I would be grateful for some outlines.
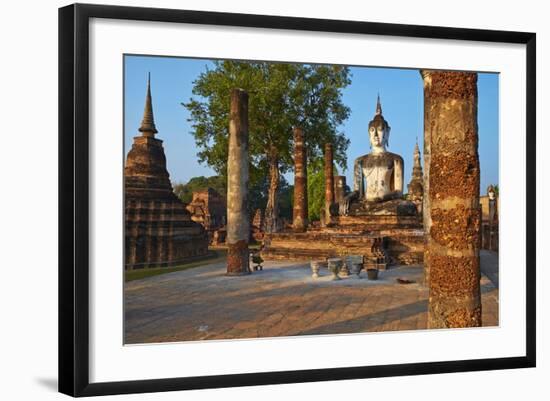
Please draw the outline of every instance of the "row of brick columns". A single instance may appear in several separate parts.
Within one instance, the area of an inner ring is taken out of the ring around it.
[[[295,167],[293,218],[293,229],[297,232],[303,232],[307,230],[308,220],[307,176],[307,158],[306,143],[304,133],[300,127],[294,129],[294,159]],[[333,144],[327,143],[324,148],[324,154],[325,162],[324,166],[325,186],[325,199],[324,216],[325,224],[330,224],[331,220],[331,207],[335,202],[340,203],[345,196],[346,176],[333,176]]]

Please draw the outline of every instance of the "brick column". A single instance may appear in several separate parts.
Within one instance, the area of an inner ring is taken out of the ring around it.
[[[307,187],[307,156],[303,129],[299,127],[294,127],[294,145],[295,143],[294,156],[295,171],[294,180],[294,194],[293,217],[293,228],[295,231],[302,232],[306,231],[308,223],[308,210]]]
[[[428,194],[430,206],[431,226],[428,237],[429,259],[429,304],[428,327],[433,328],[472,327],[481,326],[481,313],[479,239],[480,232],[479,193],[480,177],[478,151],[477,102],[477,73],[431,71],[429,98],[430,113],[429,117],[431,153]]]
[[[324,165],[325,179],[325,225],[331,225],[331,217],[330,208],[334,201],[334,187],[333,164],[333,148],[332,144],[326,143],[324,151],[324,159],[325,167]]]
[[[249,252],[248,247],[250,226],[248,208],[249,159],[248,154],[248,94],[242,89],[233,89],[231,93],[228,158],[227,171],[228,178],[227,201],[227,234],[226,241],[228,249],[227,264],[227,275],[242,275],[250,273],[249,264]]]

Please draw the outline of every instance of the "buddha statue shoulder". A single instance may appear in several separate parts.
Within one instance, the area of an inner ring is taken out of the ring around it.
[[[379,203],[402,197],[403,193],[404,162],[402,157],[387,150],[391,128],[383,116],[380,101],[378,97],[375,117],[369,122],[368,131],[371,147],[371,152],[356,159],[354,163],[354,190],[346,195],[340,206],[339,214],[348,215],[352,202],[361,201],[371,203]]]

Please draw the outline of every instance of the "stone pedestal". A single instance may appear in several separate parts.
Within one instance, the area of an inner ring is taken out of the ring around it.
[[[227,230],[226,241],[228,249],[227,264],[227,275],[242,275],[250,273],[249,262],[249,247],[250,219],[248,209],[248,187],[249,173],[248,140],[248,94],[240,89],[233,89],[231,95],[228,160],[227,170],[228,178],[227,203]]]
[[[347,262],[345,261],[347,260],[343,260],[339,275],[342,277],[349,277],[350,273],[350,270]]]
[[[332,274],[332,280],[340,280],[339,274],[342,266],[342,259],[338,258],[330,258],[327,260],[328,264],[328,269]]]
[[[319,261],[312,261],[311,260],[310,265],[312,272],[312,276],[313,278],[317,278],[319,277],[320,263]]]

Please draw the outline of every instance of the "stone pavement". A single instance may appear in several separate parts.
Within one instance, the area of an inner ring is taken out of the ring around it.
[[[225,277],[225,263],[218,263],[125,283],[125,340],[127,344],[159,342],[327,334],[425,329],[427,322],[427,306],[428,290],[420,284],[422,276],[422,267],[396,267],[381,272],[378,281],[369,281],[364,272],[360,280],[353,276],[337,281],[331,281],[329,272],[324,268],[319,279],[312,279],[308,263],[272,261],[264,263],[264,270],[240,277]],[[482,290],[483,326],[498,326],[498,254],[482,251],[482,271],[488,271],[489,276],[482,274],[481,286]],[[397,277],[417,281],[411,284],[397,284]]]

